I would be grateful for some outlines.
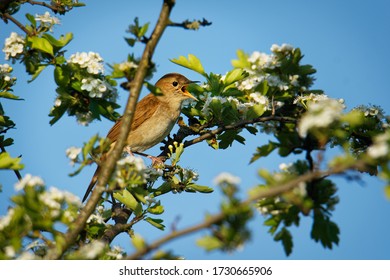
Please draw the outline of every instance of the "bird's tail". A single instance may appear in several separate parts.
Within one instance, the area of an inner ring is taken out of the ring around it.
[[[100,167],[98,166],[91,180],[89,185],[83,198],[82,201],[83,202],[85,201],[95,185],[97,181],[99,173],[100,173]]]

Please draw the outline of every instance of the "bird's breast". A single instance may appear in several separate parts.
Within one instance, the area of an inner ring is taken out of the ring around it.
[[[141,124],[133,131],[129,135],[127,143],[133,151],[140,152],[144,151],[158,144],[167,137],[175,124],[178,117],[180,113],[180,110],[174,111],[168,110],[164,110],[164,108],[159,108],[150,118],[146,120]]]

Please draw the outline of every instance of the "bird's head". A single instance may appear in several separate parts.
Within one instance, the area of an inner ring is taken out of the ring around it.
[[[188,92],[187,87],[190,83],[195,83],[198,81],[192,81],[188,79],[184,76],[180,74],[176,73],[170,73],[165,75],[157,81],[156,86],[162,91],[162,95],[156,97],[162,100],[178,101],[181,102],[187,99],[191,99],[198,100],[193,95]]]

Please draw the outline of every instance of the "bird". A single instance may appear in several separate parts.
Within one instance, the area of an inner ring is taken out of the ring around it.
[[[156,145],[162,141],[167,137],[174,126],[181,112],[182,105],[185,100],[189,99],[198,100],[187,89],[188,85],[199,81],[192,81],[178,73],[168,73],[160,78],[155,85],[162,92],[158,94],[150,93],[143,98],[137,103],[130,132],[127,137],[125,146],[126,150],[131,152],[140,153]],[[90,182],[82,201],[84,202],[93,188],[97,181],[100,170],[100,165],[110,154],[119,136],[122,120],[121,116],[109,131],[106,138],[110,141],[110,149],[101,158],[101,162],[98,166]]]

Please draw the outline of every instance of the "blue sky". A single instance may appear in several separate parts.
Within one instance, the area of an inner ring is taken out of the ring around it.
[[[238,1],[178,0],[171,16],[171,20],[178,21],[206,18],[214,24],[198,31],[187,31],[177,28],[169,28],[164,34],[153,57],[158,67],[152,82],[167,72],[181,72],[191,79],[202,80],[201,76],[171,63],[169,59],[193,54],[200,58],[206,71],[223,74],[229,70],[238,48],[250,53],[256,50],[269,53],[272,44],[288,43],[301,49],[305,57],[303,62],[314,66],[317,70],[315,88],[323,89],[328,96],[345,99],[348,110],[360,104],[380,104],[388,114],[390,110],[387,85],[390,60],[388,53],[389,37],[387,28],[390,24],[390,3],[385,0],[359,1],[322,1],[300,0],[259,1],[244,0]],[[50,128],[48,113],[55,99],[52,69],[46,69],[37,80],[30,84],[25,83],[29,79],[21,65],[15,65],[14,76],[19,77],[15,91],[24,101],[2,101],[5,110],[17,124],[17,128],[9,133],[16,143],[8,151],[14,156],[22,155],[26,167],[22,174],[30,173],[42,177],[48,186],[55,186],[82,196],[93,172],[93,167],[87,169],[78,176],[72,178],[67,175],[73,171],[64,153],[69,146],[80,146],[95,133],[105,136],[112,123],[107,120],[93,123],[87,127],[79,126],[73,118],[64,117]],[[341,229],[340,244],[332,250],[326,250],[310,239],[311,217],[302,219],[300,228],[293,228],[294,244],[293,254],[288,259],[389,259],[390,241],[388,237],[390,205],[383,192],[384,183],[375,178],[363,177],[361,183],[347,181],[341,178],[335,179],[339,187],[340,202],[332,217]],[[162,1],[85,1],[87,6],[73,11],[61,18],[61,25],[55,28],[56,35],[74,32],[74,39],[68,46],[68,56],[78,51],[94,51],[99,53],[107,63],[123,62],[131,51],[141,56],[141,48],[130,49],[123,39],[128,26],[137,15],[141,23],[150,22],[153,27],[159,13]],[[188,148],[182,158],[182,165],[196,169],[200,173],[199,184],[212,185],[213,178],[224,170],[241,177],[242,197],[245,197],[245,190],[261,182],[256,175],[257,169],[265,167],[276,171],[279,164],[288,160],[274,155],[248,166],[249,160],[256,146],[264,144],[268,140],[261,134],[255,137],[248,137],[246,146],[236,143],[228,151],[214,151],[204,143]],[[258,213],[251,225],[253,232],[252,240],[240,251],[232,254],[208,253],[195,246],[195,240],[201,233],[182,238],[163,247],[191,259],[286,259],[282,246],[274,242],[262,224],[263,219]],[[200,222],[206,213],[216,213],[221,195],[216,187],[214,194],[185,194],[167,195],[162,200],[165,210],[164,217],[168,232],[173,222],[180,228]],[[0,216],[6,212],[16,178],[12,172],[0,171],[0,178],[4,193],[0,193]],[[141,233],[149,242],[165,234],[148,225],[137,225],[135,231]],[[1,23],[0,42],[4,40],[15,27]],[[119,104],[124,105],[127,99],[127,93],[121,90]],[[122,234],[117,243],[128,244],[127,238]],[[38,13],[37,9],[29,7],[21,12]],[[4,57],[0,54],[0,63],[5,63]],[[23,20],[23,13],[18,13],[18,19]],[[159,152],[156,148],[150,150],[151,154]]]

